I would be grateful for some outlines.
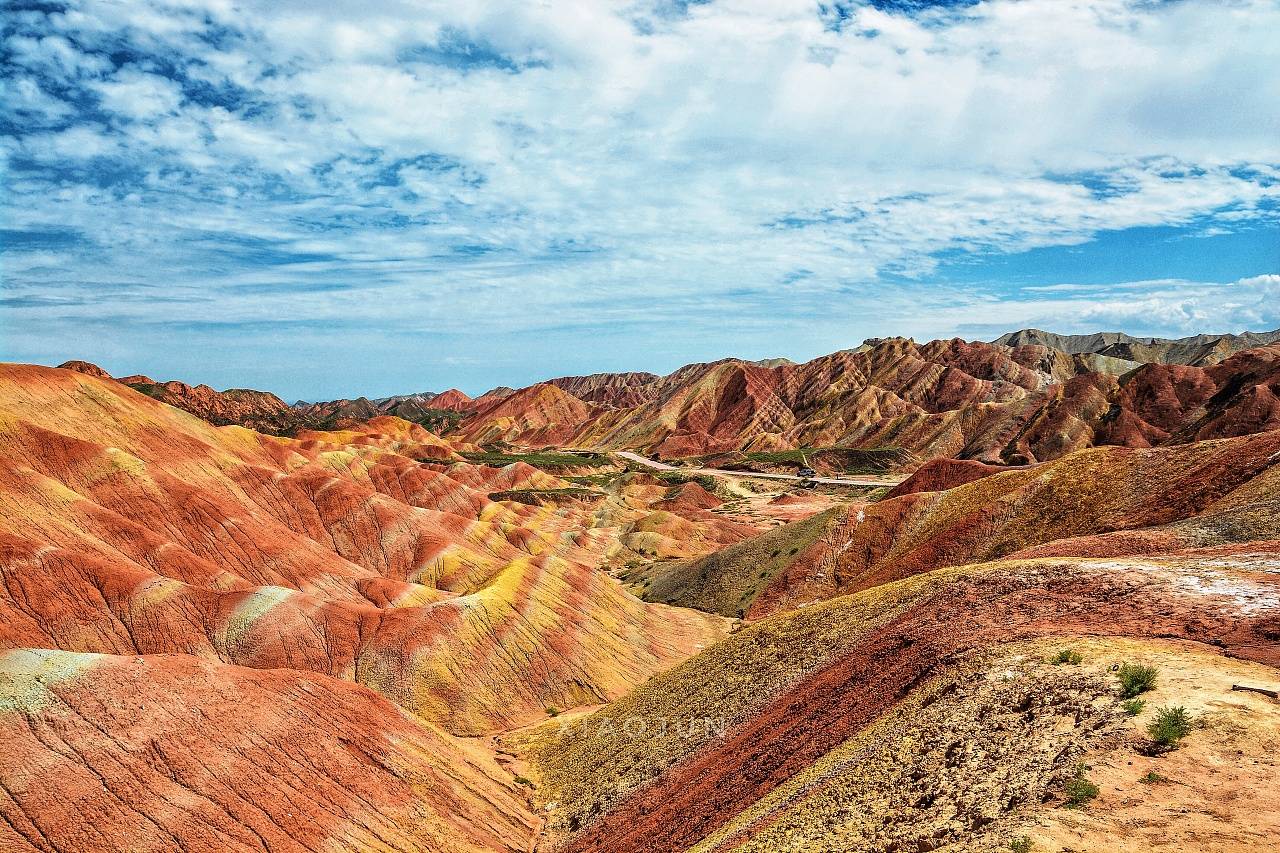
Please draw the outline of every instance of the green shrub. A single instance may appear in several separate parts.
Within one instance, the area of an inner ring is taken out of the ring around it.
[[[1179,741],[1191,733],[1192,725],[1191,716],[1183,706],[1166,706],[1157,710],[1155,719],[1148,725],[1147,732],[1156,743],[1163,747],[1175,747]]]
[[[545,710],[549,717],[555,717],[560,714],[560,710],[554,707],[547,707]]]
[[[1125,697],[1132,698],[1153,688],[1158,671],[1155,667],[1139,664],[1126,663],[1121,664],[1116,674]]]
[[[1125,712],[1130,716],[1138,716],[1144,709],[1146,704],[1145,700],[1138,698],[1134,698],[1123,701],[1121,705]]]
[[[1144,784],[1150,784],[1165,783],[1169,781],[1168,777],[1166,777],[1154,771],[1150,771],[1138,780]]]
[[[1100,791],[1097,785],[1086,778],[1086,765],[1080,762],[1076,767],[1074,775],[1064,786],[1064,792],[1066,796],[1066,806],[1070,808],[1081,808],[1096,797]]]
[[[1049,662],[1055,665],[1060,665],[1064,664],[1077,665],[1083,661],[1083,656],[1072,648],[1059,650],[1055,655],[1050,658]]]
[[[527,778],[517,774],[514,778],[514,782],[517,784],[527,786],[532,786],[532,782]]]
[[[1033,843],[1027,836],[1022,836],[1011,840],[1009,845],[1010,849],[1014,853],[1029,853],[1033,848]]]

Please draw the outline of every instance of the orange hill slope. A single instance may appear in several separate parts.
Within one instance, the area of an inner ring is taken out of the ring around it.
[[[798,364],[763,365],[736,360],[686,366],[668,376],[649,379],[646,374],[609,374],[566,378],[526,388],[473,413],[459,428],[459,435],[476,443],[502,441],[529,446],[553,444],[595,448],[637,449],[671,458],[739,450],[771,450],[804,447],[902,447],[923,458],[952,457],[999,463],[1020,463],[1053,459],[1089,446],[1113,445],[1137,447],[1247,434],[1280,427],[1280,344],[1244,351],[1206,367],[1139,363],[1090,354],[1070,354],[1041,345],[1006,346],[955,339],[924,344],[894,337]]]
[[[1036,466],[986,476],[946,490],[913,492],[868,505],[858,504],[776,529],[761,537],[688,562],[665,564],[650,582],[649,595],[656,600],[755,618],[810,602],[865,589],[942,566],[980,562],[1024,553],[1031,555],[1167,553],[1187,548],[1280,538],[1280,430],[1236,438],[1148,449],[1094,448]]]
[[[423,850],[468,852],[528,850],[537,826],[520,789],[489,755],[418,721],[364,687],[323,676],[281,669],[255,670],[182,655],[136,657],[43,650],[0,650],[0,848],[9,851],[262,851],[371,850],[410,853]]]
[[[511,487],[511,477],[546,478],[539,473],[417,462],[373,444],[277,439],[236,427],[218,428],[115,383],[64,370],[0,365],[0,446],[8,463],[0,474],[0,567],[6,583],[0,599],[0,645],[123,654],[180,652],[252,667],[304,669],[360,682],[456,732],[478,733],[540,717],[547,706],[567,707],[613,696],[690,653],[723,631],[717,619],[640,604],[595,567],[615,542],[572,510],[488,501],[487,491]]]

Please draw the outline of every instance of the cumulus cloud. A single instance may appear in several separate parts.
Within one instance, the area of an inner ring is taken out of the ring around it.
[[[953,264],[1091,243],[1101,234],[1153,227],[1216,236],[1276,229],[1280,200],[1280,5],[1271,0],[1152,2],[1145,0],[987,0],[978,3],[868,2],[530,2],[254,3],[171,0],[125,3],[17,4],[5,23],[7,207],[8,229],[24,234],[69,233],[56,248],[21,240],[5,252],[5,320],[46,333],[8,337],[11,357],[41,355],[56,338],[70,355],[100,345],[102,323],[155,352],[179,320],[169,293],[201,317],[187,332],[230,353],[252,353],[251,333],[276,323],[285,347],[297,328],[387,335],[424,364],[448,346],[479,347],[468,334],[541,336],[547,368],[593,369],[589,347],[567,361],[565,329],[614,333],[640,368],[708,355],[675,333],[660,364],[648,359],[655,330],[683,323],[693,341],[728,353],[762,330],[776,330],[768,349],[800,355],[868,333],[945,334],[988,314],[1081,323],[1265,322],[1265,305],[1223,311],[1213,292],[1264,293],[1251,283],[1152,285],[1146,311],[1125,300],[1066,298],[1024,288],[1064,282],[948,277]]]

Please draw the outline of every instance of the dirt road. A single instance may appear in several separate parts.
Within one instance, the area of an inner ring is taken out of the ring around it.
[[[653,460],[636,453],[627,451],[616,451],[615,456],[661,471],[676,471],[686,474],[698,475],[703,474],[721,477],[746,477],[799,482],[814,482],[825,485],[869,487],[894,486],[906,479],[905,476],[871,476],[844,478],[822,477],[804,478],[794,475],[771,473],[764,473],[700,467],[679,467]]]

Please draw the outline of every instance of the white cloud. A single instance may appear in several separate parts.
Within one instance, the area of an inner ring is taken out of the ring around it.
[[[1010,320],[1058,309],[1101,321],[1130,306],[936,284],[939,252],[996,253],[1085,244],[1102,231],[1172,225],[1210,235],[1275,220],[1280,194],[1280,7],[1272,0],[1152,4],[1117,0],[988,0],[945,25],[861,6],[839,33],[826,29],[812,1],[717,0],[665,18],[635,2],[405,2],[390,3],[83,3],[66,14],[37,19],[9,41],[15,64],[29,69],[15,93],[50,125],[4,144],[8,157],[39,164],[14,177],[13,227],[70,227],[88,244],[55,275],[18,261],[26,284],[129,278],[178,283],[208,297],[207,311],[220,322],[328,321],[379,326],[515,331],[641,315],[660,321],[712,310],[747,329],[765,309],[773,322],[877,323],[882,334],[926,316],[939,332],[954,326],[946,311],[999,311]],[[46,322],[71,324],[107,314],[140,327],[171,316],[171,306],[119,299],[103,287],[78,306],[22,309]],[[1173,324],[1228,318],[1181,287],[1152,295],[1148,314]],[[71,166],[92,159],[121,161],[117,172],[85,178]],[[1247,300],[1231,310],[1239,321],[1267,315]],[[49,92],[88,92],[51,103]]]
[[[121,71],[96,84],[104,106],[113,112],[132,119],[149,119],[175,111],[182,101],[180,89],[173,81],[159,75],[132,71]]]

